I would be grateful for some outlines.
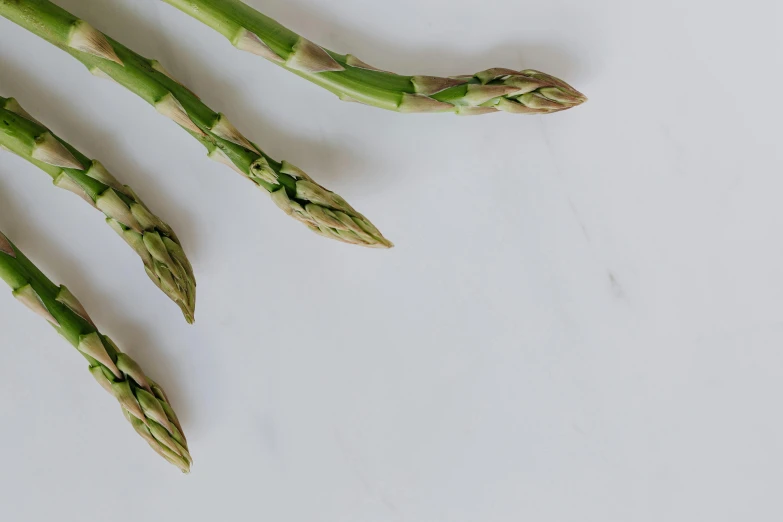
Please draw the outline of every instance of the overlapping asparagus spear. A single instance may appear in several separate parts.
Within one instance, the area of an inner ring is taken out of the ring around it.
[[[189,324],[194,321],[196,282],[191,266],[173,230],[159,218],[152,214],[131,188],[118,182],[98,161],[91,160],[53,134],[50,130],[27,113],[14,98],[0,98],[0,146],[29,161],[51,176],[55,185],[73,192],[104,213],[107,222],[139,255],[151,280],[179,306]]]
[[[277,163],[241,134],[224,115],[213,111],[192,92],[172,78],[158,62],[141,56],[95,29],[85,22],[47,0],[0,0],[0,14],[60,48],[79,60],[95,75],[110,78],[147,101],[159,112],[179,124],[208,149],[209,157],[231,167],[270,193],[275,203],[289,215],[304,223],[315,232],[330,238],[353,244],[376,247],[391,247],[391,243],[362,215],[352,208],[344,199],[319,185],[299,169],[287,162]]]
[[[88,360],[90,372],[99,383],[120,402],[124,414],[137,432],[159,454],[184,472],[188,472],[192,462],[181,426],[162,388],[146,376],[136,362],[120,351],[108,337],[100,333],[80,303],[65,286],[56,286],[0,232],[0,277],[12,288],[14,296],[29,308],[44,318]]]
[[[385,109],[406,113],[415,112],[454,112],[465,115],[485,114],[500,111],[524,114],[544,114],[568,109],[586,101],[585,97],[568,84],[552,76],[533,70],[518,71],[504,68],[494,68],[472,75],[447,78],[428,76],[403,76],[376,69],[352,55],[341,55],[320,47],[238,0],[163,0],[223,34],[237,48],[261,56],[330,91],[346,101],[355,101]]]

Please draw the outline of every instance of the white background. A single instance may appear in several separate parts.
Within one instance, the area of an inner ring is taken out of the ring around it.
[[[192,475],[183,476],[148,449],[123,419],[118,405],[94,383],[78,353],[4,291],[0,298],[0,519],[7,521],[191,521],[358,522],[775,521],[783,517],[783,377],[783,154],[780,149],[783,12],[779,2],[518,0],[453,1],[250,0],[251,4],[322,45],[400,73],[450,75],[471,73],[493,66],[541,69],[563,78],[591,97],[583,107],[546,117],[402,115],[338,101],[333,95],[257,57],[236,51],[221,36],[160,1],[60,0],[60,4],[146,56],[153,56],[275,158],[290,160],[368,215],[398,247],[390,251],[366,250],[323,240],[289,219],[248,182],[208,158],[199,144],[132,94],[90,75],[76,60],[5,20],[0,20],[0,89],[88,155],[99,158],[177,230],[199,279],[197,324],[191,327],[147,279],[139,261],[91,209],[20,158],[0,154],[0,228],[56,281],[70,286],[106,333],[166,387],[185,427],[195,461]]]

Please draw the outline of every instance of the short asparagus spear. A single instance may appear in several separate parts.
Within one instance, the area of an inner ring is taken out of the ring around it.
[[[341,55],[320,47],[238,0],[163,0],[216,30],[224,36],[237,48],[263,57],[332,92],[345,101],[353,101],[403,113],[434,112],[454,112],[464,115],[474,115],[501,111],[524,114],[544,114],[568,109],[586,101],[585,97],[565,82],[547,74],[532,70],[517,71],[505,68],[494,68],[472,75],[447,78],[431,76],[404,76],[380,70],[351,55]]]
[[[19,301],[44,318],[88,360],[90,373],[101,385],[119,401],[125,416],[139,435],[143,437],[155,451],[184,472],[188,472],[192,462],[181,426],[162,388],[146,376],[136,362],[120,351],[108,337],[100,333],[80,303],[65,286],[56,286],[0,232],[0,277],[13,289],[13,294]]]
[[[15,99],[0,97],[0,146],[29,161],[51,176],[55,185],[73,192],[104,213],[107,222],[139,255],[151,280],[178,305],[189,323],[194,321],[196,282],[191,266],[173,230],[159,218],[152,214],[131,188],[118,182],[98,161],[91,160],[55,135],[23,109]]]
[[[80,61],[95,75],[111,79],[141,97],[158,111],[180,125],[207,148],[209,157],[229,166],[271,194],[273,201],[289,215],[302,222],[315,232],[330,238],[357,245],[386,248],[393,246],[366,218],[351,207],[344,199],[316,183],[301,170],[286,161],[276,162],[239,132],[224,115],[213,111],[192,92],[174,79],[157,61],[144,58],[48,0],[0,0],[0,14],[67,52]]]

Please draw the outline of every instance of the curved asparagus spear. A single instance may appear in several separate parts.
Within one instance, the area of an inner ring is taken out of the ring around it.
[[[98,161],[91,160],[63,141],[25,111],[14,98],[0,98],[0,146],[7,149],[32,163],[51,176],[55,185],[75,193],[105,214],[107,223],[140,255],[149,278],[180,307],[188,323],[194,323],[196,284],[191,266],[173,230],[159,218],[152,214],[131,188],[118,182]]]
[[[381,108],[405,113],[416,112],[454,112],[465,115],[485,114],[500,111],[525,114],[543,114],[567,109],[587,101],[584,96],[562,80],[534,70],[519,71],[502,68],[489,69],[473,75],[445,78],[430,76],[403,76],[377,69],[350,55],[341,55],[320,47],[238,0],[163,0],[221,33],[237,48],[259,55],[332,92],[345,101],[355,101]]]
[[[120,402],[124,414],[134,428],[156,452],[183,471],[188,472],[192,462],[181,426],[162,388],[144,374],[138,364],[127,355],[121,352],[109,338],[99,332],[80,303],[65,286],[56,286],[0,232],[0,276],[12,289],[15,297],[33,311],[49,321],[51,325],[88,360],[90,372],[99,383]]]
[[[158,62],[141,56],[95,29],[84,21],[46,0],[0,0],[0,14],[60,48],[79,60],[95,75],[110,78],[147,101],[159,112],[176,122],[206,147],[211,158],[229,166],[270,193],[275,203],[289,215],[302,222],[315,232],[330,238],[358,245],[389,248],[393,246],[366,218],[351,207],[345,200],[316,183],[303,172],[289,163],[274,161],[240,133],[224,115],[213,111],[192,92],[172,78]]]

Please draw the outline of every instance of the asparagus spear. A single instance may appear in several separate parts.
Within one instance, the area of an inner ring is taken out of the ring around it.
[[[224,115],[213,111],[193,93],[174,79],[158,62],[141,56],[95,29],[86,22],[46,0],[0,0],[0,14],[67,52],[80,61],[95,75],[111,79],[139,96],[186,130],[207,148],[209,157],[231,167],[270,193],[274,202],[289,215],[302,222],[315,232],[333,239],[358,245],[387,248],[393,246],[366,218],[351,207],[344,199],[319,185],[302,171],[286,161],[276,162],[241,134]]]
[[[29,308],[49,321],[52,326],[89,361],[89,371],[100,384],[119,401],[125,416],[137,432],[159,454],[184,472],[188,472],[192,462],[181,426],[162,388],[146,376],[136,362],[120,351],[108,337],[100,333],[80,303],[65,286],[56,286],[0,232],[0,277],[12,288],[14,296]]]
[[[152,214],[131,188],[118,182],[98,161],[91,160],[53,134],[50,130],[27,113],[14,98],[0,98],[0,146],[29,161],[51,176],[55,185],[73,192],[104,213],[107,223],[140,255],[149,278],[180,307],[188,323],[194,323],[196,284],[191,266],[173,230],[159,218]]]
[[[586,101],[585,97],[568,84],[552,76],[533,70],[518,71],[504,68],[493,68],[473,75],[444,78],[432,76],[404,76],[380,70],[365,63],[352,55],[341,55],[320,47],[238,0],[163,0],[221,33],[237,48],[261,56],[334,93],[342,100],[359,102],[381,108],[405,113],[416,112],[454,112],[464,115],[484,114],[500,111],[525,114],[545,114],[571,108]]]

